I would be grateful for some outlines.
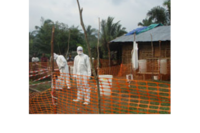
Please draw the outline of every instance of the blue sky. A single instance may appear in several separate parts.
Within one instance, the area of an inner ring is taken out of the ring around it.
[[[137,27],[138,22],[140,22],[146,17],[146,13],[152,8],[156,6],[164,6],[162,5],[165,0],[101,0],[97,1],[93,0],[78,0],[82,8],[83,6],[83,18],[85,25],[90,25],[94,28],[98,29],[98,18],[103,19],[107,19],[108,15],[109,16],[115,17],[114,22],[120,21],[120,23],[124,27],[125,27],[127,31],[130,31]],[[80,22],[78,8],[76,0],[29,0],[29,31],[33,31],[35,26],[39,26],[41,25],[40,20],[42,16],[45,19],[50,19],[55,22],[57,21],[62,22],[69,25],[70,26],[74,25],[75,26],[79,26],[81,29]]]

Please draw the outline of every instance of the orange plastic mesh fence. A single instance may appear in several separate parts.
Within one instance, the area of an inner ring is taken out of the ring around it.
[[[32,114],[51,114],[55,113],[53,111],[53,107],[51,95],[51,89],[49,89],[43,92],[32,92],[30,96],[29,94],[29,113]]]
[[[99,78],[101,97],[100,96],[101,104],[100,102],[101,113],[108,114],[136,114],[140,113],[149,114],[170,114],[170,84],[161,82],[150,81],[134,80],[130,80],[115,78],[109,78],[108,79],[109,75],[104,75],[104,77],[100,76]],[[64,74],[54,73],[54,77],[52,81],[53,92],[51,88],[43,92],[34,92],[37,94],[29,96],[29,110],[30,114],[51,114],[55,113],[60,114],[99,114],[98,99],[98,94],[96,80],[92,77],[82,76],[75,75],[71,75],[71,79],[69,76]],[[80,93],[79,101],[73,101],[73,99],[77,99],[77,92],[78,88],[80,90],[79,95]],[[84,102],[88,102],[88,105],[83,104]],[[66,82],[67,79],[70,82]],[[72,89],[68,89],[69,86]],[[76,76],[76,78],[73,77]]]
[[[101,63],[99,70],[99,74],[110,74],[114,76],[121,77],[121,76],[125,76],[128,74],[133,74],[133,71],[131,61],[127,64],[122,64],[109,67],[109,60],[105,59],[100,59],[100,65]],[[152,77],[152,75],[157,75],[159,74],[159,70],[161,69],[161,64],[159,63],[158,62],[159,59],[146,59],[146,64],[140,64],[139,62],[139,67],[138,71],[140,71],[142,70],[143,72],[137,75],[139,77],[135,79],[142,79],[142,75],[140,74],[147,74],[144,76],[150,77],[146,79],[151,79]],[[38,71],[43,72],[48,69],[49,72],[51,70],[49,62],[40,62],[34,63],[30,62],[29,64],[29,68],[30,74],[38,74],[37,70]],[[166,70],[167,70],[166,74],[162,74],[165,75],[167,75],[166,79],[170,80],[170,59],[166,59],[167,61],[167,63],[163,67],[164,69],[166,65]],[[95,60],[93,62],[95,70],[97,67],[97,60]],[[73,68],[73,62],[68,62],[68,65],[70,66],[70,70],[72,66]],[[54,67],[57,71],[58,69],[56,62],[54,62]],[[148,73],[150,73],[153,72],[153,74],[151,75]],[[140,70],[141,67],[142,69]],[[144,68],[142,68],[143,66]],[[145,70],[143,69],[145,68]],[[147,66],[144,66],[145,65]]]
[[[103,75],[106,74],[110,74],[114,76],[118,76],[118,74],[120,70],[120,66],[119,65],[117,66],[111,66],[110,68],[108,67],[99,68],[99,74]]]
[[[165,80],[169,80],[170,78],[170,61],[168,58],[166,64],[161,66],[158,62],[158,59],[149,59],[147,60],[146,61],[146,65],[142,64],[140,65],[139,63],[139,66],[136,72],[135,79],[139,80],[152,79],[153,76],[158,76],[158,79]],[[123,64],[115,66],[107,67],[105,67],[99,68],[99,74],[110,74],[116,77],[124,77],[129,74],[134,74],[133,67],[132,68],[132,63],[127,63],[129,64]],[[165,73],[161,73],[161,71],[162,69],[162,72],[166,72]]]
[[[29,72],[37,71],[40,70],[47,69],[51,66],[50,62],[29,62]],[[58,67],[55,61],[54,64],[54,68],[57,69],[58,69]]]

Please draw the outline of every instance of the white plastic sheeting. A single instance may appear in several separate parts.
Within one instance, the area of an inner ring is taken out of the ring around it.
[[[137,44],[134,40],[133,47],[132,60],[131,58],[132,62],[133,66],[132,64],[134,70],[137,70],[138,68],[138,49]]]

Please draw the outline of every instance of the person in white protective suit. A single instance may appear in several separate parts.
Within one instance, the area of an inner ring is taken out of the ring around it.
[[[54,53],[54,59],[56,62],[58,66],[60,73],[60,77],[59,75],[60,79],[57,80],[61,80],[61,83],[63,87],[66,83],[68,89],[72,88],[71,87],[70,80],[69,72],[69,68],[66,60],[63,55],[58,55]],[[62,89],[61,87],[60,89]]]
[[[35,71],[39,69],[38,67],[39,63],[38,65],[39,59],[40,58],[36,57],[36,54],[34,54],[32,58],[32,63],[33,61],[32,66],[33,71]]]
[[[37,55],[35,53],[32,58],[32,62],[39,62],[39,58],[35,56]]]
[[[82,104],[88,105],[90,101],[90,90],[91,92],[88,82],[88,80],[91,75],[91,70],[90,63],[88,55],[87,55],[83,53],[83,49],[80,45],[79,47],[78,45],[77,50],[78,55],[75,56],[74,62],[73,73],[75,78],[76,76],[77,86],[77,99],[72,100],[75,102],[82,101],[84,98],[84,103]]]

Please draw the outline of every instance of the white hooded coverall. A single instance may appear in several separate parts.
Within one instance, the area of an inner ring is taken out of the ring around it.
[[[32,57],[32,63],[33,61],[32,67],[33,71],[38,70],[38,66],[37,62],[39,62],[39,58],[37,57]]]
[[[32,62],[39,62],[39,58],[37,57],[32,57]]]
[[[69,72],[69,68],[67,64],[67,62],[63,55],[58,55],[54,53],[54,59],[56,62],[58,66],[60,72],[60,76],[58,77],[61,78],[57,80],[61,80],[61,87],[64,86],[66,83],[69,90],[71,88],[70,79]],[[63,88],[59,88],[61,89]]]
[[[74,60],[74,64],[73,71],[74,77],[76,77],[77,83],[77,100],[82,100],[84,98],[85,103],[86,102],[90,102],[90,90],[91,92],[88,82],[88,80],[91,75],[91,70],[89,58],[86,54],[80,53],[82,54],[78,54],[75,58]]]

